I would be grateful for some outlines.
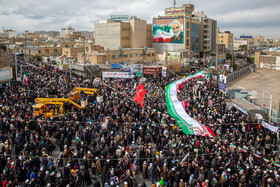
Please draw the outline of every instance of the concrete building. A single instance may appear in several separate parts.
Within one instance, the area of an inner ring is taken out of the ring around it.
[[[251,38],[241,38],[237,39],[234,39],[233,42],[233,46],[235,51],[248,51],[253,50],[254,46],[254,40]]]
[[[75,29],[70,27],[66,28],[61,28],[60,35],[62,37],[68,37],[69,35],[74,33],[75,31]]]
[[[191,36],[191,49],[193,53],[193,55],[199,57],[200,48],[199,44],[200,38],[199,39],[200,33],[200,24],[198,19],[192,19]]]
[[[259,43],[263,44],[265,41],[264,37],[262,36],[256,36],[255,38],[254,36],[254,41],[255,43]]]
[[[177,52],[190,54],[192,47],[192,36],[191,32],[192,26],[192,13],[194,9],[194,5],[190,4],[185,4],[180,7],[174,7],[176,8],[171,7],[165,9],[165,16],[158,16],[157,18],[153,18],[153,46],[156,50],[156,54],[162,54],[166,51],[171,52]],[[185,56],[190,56],[189,54]]]
[[[215,52],[216,50],[218,37],[217,32],[217,21],[209,18],[205,15],[203,11],[199,11],[193,14],[193,18],[195,18],[199,20],[200,26],[199,45],[200,45],[199,50],[200,48],[200,56],[209,55],[211,51],[212,52]]]
[[[146,20],[141,20],[136,17],[131,17],[128,22],[115,21],[109,20],[101,20],[99,23],[95,24],[95,44],[104,47],[105,50],[117,50],[121,48],[137,48],[152,47],[151,36],[152,30],[151,25],[147,24]]]
[[[124,63],[125,62],[129,64],[135,63],[150,64],[155,61],[155,49],[151,48],[127,48],[123,49],[117,50],[95,51],[91,51],[90,53],[86,53],[86,61],[92,64],[106,64],[106,62],[110,64],[120,63]],[[78,62],[83,62],[84,58],[83,53],[78,53]]]
[[[226,31],[223,33],[219,33],[218,36],[218,42],[219,44],[223,44],[225,45],[225,49],[232,50],[233,36],[232,32],[231,34],[230,31]]]
[[[84,38],[84,34],[83,36],[81,32],[74,32],[71,34],[69,34],[69,40],[71,41],[80,40]]]
[[[77,58],[78,58],[78,53],[84,52],[84,48],[82,47],[78,47],[76,48],[73,47],[69,48],[62,48],[62,55],[66,57]]]
[[[62,54],[62,49],[61,47],[47,46],[41,46],[37,47],[29,46],[27,47],[26,48],[26,54],[34,56],[36,55],[43,56],[61,56]],[[19,51],[24,53],[25,49],[21,51]]]
[[[272,49],[264,50],[261,52],[256,52],[255,55],[255,63],[258,68],[265,68],[269,69],[276,70],[280,71],[280,48],[270,48]]]
[[[17,36],[17,32],[13,30],[10,29],[4,30],[3,29],[4,33],[3,31],[4,37],[11,38],[16,38]]]

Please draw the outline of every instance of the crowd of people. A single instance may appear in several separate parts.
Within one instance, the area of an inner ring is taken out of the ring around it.
[[[143,109],[139,104],[132,101],[136,88],[139,82],[138,78],[126,80],[118,79],[107,79],[93,85],[90,81],[84,81],[83,77],[73,74],[56,70],[46,64],[44,68],[31,65],[24,70],[29,73],[27,85],[13,80],[10,86],[1,90],[0,101],[1,108],[0,119],[0,179],[3,186],[67,186],[71,187],[80,186],[126,186],[130,187],[135,186],[177,186],[181,187],[196,186],[280,186],[278,160],[276,135],[259,125],[255,124],[234,108],[228,108],[225,97],[214,87],[209,88],[203,80],[193,80],[184,84],[178,94],[179,100],[185,101],[185,107],[187,114],[202,124],[208,125],[216,136],[214,137],[188,136],[183,133],[172,117],[168,115],[165,103],[165,86],[178,79],[178,75],[171,75],[167,77],[148,78],[143,82],[146,92]],[[99,96],[103,96],[103,101],[90,103],[86,108],[82,109],[71,107],[71,112],[49,118],[33,116],[33,108],[35,98],[42,97],[66,98],[72,89],[77,87],[99,88]],[[31,59],[29,64],[35,64]],[[187,72],[191,74],[196,72]]]

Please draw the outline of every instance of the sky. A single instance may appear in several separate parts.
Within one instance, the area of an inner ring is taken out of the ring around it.
[[[94,24],[99,22],[100,19],[109,19],[111,15],[123,15],[136,16],[141,19],[144,19],[151,23],[153,18],[159,15],[164,15],[165,8],[173,6],[173,0],[85,0],[0,0],[0,25],[6,29],[13,29],[20,33],[26,30],[33,31],[60,31],[61,28],[70,26],[81,31],[94,31]],[[220,31],[231,31],[237,37],[241,35],[264,36],[267,38],[280,38],[280,0],[271,0],[269,1],[263,0],[176,0],[176,6],[179,7],[183,4],[193,3],[195,7],[195,11],[204,11],[208,17],[217,20]]]

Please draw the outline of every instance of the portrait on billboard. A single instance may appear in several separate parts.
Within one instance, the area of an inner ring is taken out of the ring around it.
[[[153,24],[153,42],[158,43],[174,43],[183,44],[184,42],[184,34],[183,30],[184,26],[183,22],[183,18],[178,18],[176,19],[154,19]]]

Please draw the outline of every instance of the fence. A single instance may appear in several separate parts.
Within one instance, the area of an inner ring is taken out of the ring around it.
[[[246,74],[248,74],[254,71],[256,67],[255,64],[250,64],[252,65],[249,65],[241,69],[231,73],[227,75],[227,83],[229,83]]]

